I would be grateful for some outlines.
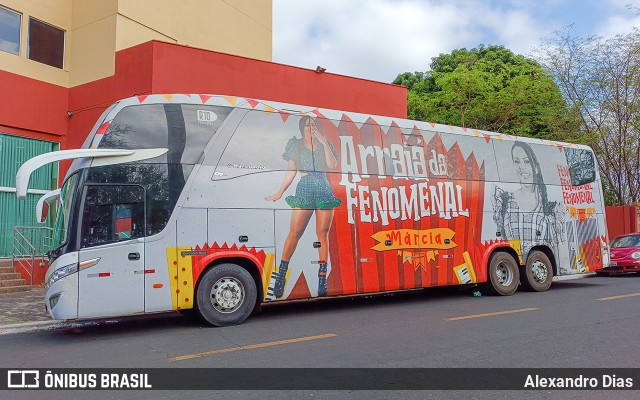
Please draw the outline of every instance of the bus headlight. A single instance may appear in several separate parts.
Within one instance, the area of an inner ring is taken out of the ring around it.
[[[57,281],[65,277],[78,272],[78,263],[74,263],[62,267],[57,269],[51,274],[46,285],[47,289],[53,285]]]

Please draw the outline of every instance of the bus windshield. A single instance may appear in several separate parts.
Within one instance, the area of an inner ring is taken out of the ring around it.
[[[66,180],[61,189],[60,196],[60,204],[54,226],[53,239],[53,249],[57,249],[67,242],[67,235],[69,222],[70,210],[76,192],[78,177],[79,173],[74,173]]]

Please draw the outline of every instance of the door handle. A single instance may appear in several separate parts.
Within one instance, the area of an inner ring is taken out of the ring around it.
[[[139,260],[140,258],[140,254],[136,252],[134,253],[129,253],[128,255],[128,259],[133,261],[134,260]]]

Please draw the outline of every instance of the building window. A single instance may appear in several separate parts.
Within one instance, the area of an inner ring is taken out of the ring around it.
[[[16,55],[19,55],[20,51],[20,36],[21,14],[0,6],[0,50],[6,52]]]
[[[29,18],[29,25],[28,52],[28,58],[57,68],[63,68],[64,48],[64,31],[53,26],[32,18]]]

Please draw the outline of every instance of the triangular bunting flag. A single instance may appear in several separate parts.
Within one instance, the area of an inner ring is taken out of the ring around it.
[[[564,151],[563,150],[563,146],[560,144],[556,144],[557,147],[560,152]]]
[[[199,95],[200,98],[203,104],[204,104],[213,96],[207,95]]]
[[[490,142],[491,136],[483,133],[484,134],[482,134],[488,144]]]
[[[321,118],[326,118],[324,119],[328,118],[326,117],[317,109],[313,110],[312,113],[313,113],[317,116]]]
[[[569,207],[570,214],[570,218],[571,217],[577,218],[577,209],[573,207]]]
[[[287,113],[282,111],[278,111],[278,112],[280,115],[284,123],[285,122],[286,122],[290,115],[290,114]]]
[[[271,113],[276,111],[276,109],[265,104],[263,104],[263,106],[265,110],[266,111]]]
[[[255,108],[259,103],[260,102],[251,99],[247,99],[248,102],[252,108]]]
[[[431,122],[428,123],[433,127],[431,128],[435,128],[436,124]]]
[[[581,208],[579,209],[578,210],[578,219],[581,221],[586,219],[586,209],[582,208]]]
[[[227,102],[233,106],[235,106],[237,104],[237,100],[239,100],[235,97],[230,97],[226,96],[228,97],[224,97]]]
[[[137,100],[138,99],[140,103],[143,103],[146,99],[148,96],[149,95],[139,95],[141,96],[137,96]]]
[[[161,96],[169,102],[171,102],[173,97],[173,95],[169,94],[162,94]]]

